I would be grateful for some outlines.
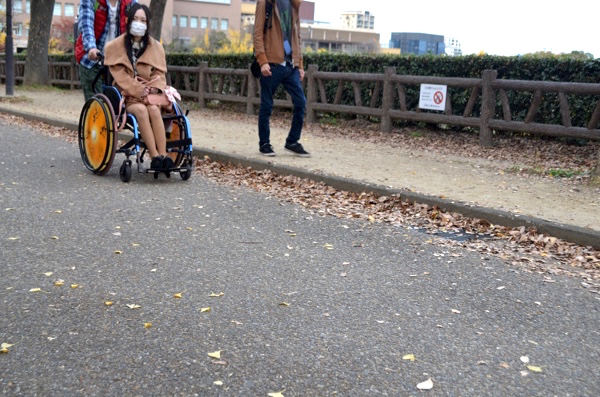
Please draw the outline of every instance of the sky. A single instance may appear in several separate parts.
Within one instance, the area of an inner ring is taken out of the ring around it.
[[[509,56],[542,51],[549,51],[557,54],[579,51],[593,54],[595,58],[600,58],[600,7],[595,0],[543,1],[535,0],[505,0],[501,1],[477,0],[429,0],[425,1],[419,0],[406,1],[398,0],[312,0],[315,4],[315,20],[321,22],[330,22],[332,27],[339,26],[341,13],[345,11],[368,11],[375,16],[375,31],[380,34],[380,41],[384,47],[388,46],[392,32],[411,32],[435,34],[455,38],[460,42],[464,54],[476,54],[483,50],[486,54]]]

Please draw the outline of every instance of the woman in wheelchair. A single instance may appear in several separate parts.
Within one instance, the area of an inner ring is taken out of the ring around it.
[[[137,120],[141,136],[151,157],[151,168],[155,170],[166,171],[174,167],[174,162],[167,154],[167,142],[164,123],[161,114],[163,110],[171,111],[171,103],[167,98],[165,92],[167,87],[166,78],[167,67],[165,53],[161,43],[149,36],[150,11],[146,5],[135,3],[130,8],[127,15],[126,33],[107,43],[105,47],[105,54],[104,65],[108,67],[114,81],[113,85],[120,90],[125,101],[126,111],[134,115]]]

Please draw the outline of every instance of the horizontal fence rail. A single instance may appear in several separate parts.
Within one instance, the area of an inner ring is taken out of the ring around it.
[[[600,84],[513,80],[497,79],[497,71],[485,70],[480,78],[469,78],[397,75],[394,67],[387,67],[383,73],[343,73],[319,71],[317,65],[309,65],[302,83],[307,97],[306,122],[317,122],[317,112],[343,113],[354,114],[379,118],[382,132],[391,132],[393,120],[453,125],[479,129],[480,145],[493,146],[493,130],[520,132],[581,139],[600,140]],[[253,77],[248,67],[243,69],[209,68],[207,62],[202,62],[197,66],[168,66],[167,82],[178,90],[183,98],[197,101],[202,109],[207,106],[207,101],[245,103],[247,114],[255,114],[260,102],[260,81]],[[78,67],[74,60],[70,62],[49,62],[48,71],[51,84],[80,90]],[[421,84],[443,85],[448,88],[443,111],[422,110],[417,106]],[[285,92],[279,92],[273,106],[281,108],[292,108],[291,98]],[[25,61],[15,61],[15,81],[23,82]],[[591,105],[590,117],[582,125],[581,97]],[[0,59],[0,80],[5,81],[5,61]],[[545,111],[560,119],[560,123],[545,120]],[[526,114],[513,114],[515,108],[524,109],[525,105],[527,109]]]

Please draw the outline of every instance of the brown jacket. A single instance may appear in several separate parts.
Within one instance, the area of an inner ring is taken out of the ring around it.
[[[105,55],[104,64],[109,67],[109,70],[114,80],[114,85],[119,88],[123,96],[142,100],[142,96],[144,89],[144,85],[140,82],[136,80],[133,67],[126,53],[125,41],[126,35],[124,34],[105,44]],[[164,91],[166,87],[166,76],[167,68],[165,54],[162,44],[151,37],[149,37],[148,47],[137,61],[136,68],[140,77],[147,81],[151,81],[156,78],[149,86],[157,88]]]
[[[276,4],[277,0],[257,0],[253,40],[254,49],[257,60],[261,66],[266,63],[275,63],[280,64],[285,61],[285,55],[283,45],[283,34],[281,28],[279,12]],[[301,49],[299,10],[302,0],[290,0],[292,9],[292,50],[294,66],[303,69],[303,61]],[[263,29],[266,17],[266,1],[273,2],[272,23],[272,27],[263,34]]]

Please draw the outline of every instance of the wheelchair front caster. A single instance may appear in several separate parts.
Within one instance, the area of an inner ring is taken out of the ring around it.
[[[120,168],[119,173],[119,174],[121,181],[125,182],[129,182],[131,178],[132,174],[131,161],[129,160],[124,160]]]
[[[180,176],[183,181],[187,180],[191,177],[192,171],[192,166],[190,163],[186,163],[185,167],[185,170],[181,170],[180,172]]]

